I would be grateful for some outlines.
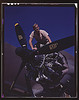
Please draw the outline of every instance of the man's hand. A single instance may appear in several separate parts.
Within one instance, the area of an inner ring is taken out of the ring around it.
[[[37,50],[36,44],[33,48],[32,46],[32,50]]]
[[[33,47],[32,50],[37,50],[37,48],[35,47]]]

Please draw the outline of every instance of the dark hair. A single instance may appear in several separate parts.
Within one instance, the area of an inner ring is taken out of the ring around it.
[[[39,25],[35,23],[33,26],[33,30],[34,29],[36,25]]]

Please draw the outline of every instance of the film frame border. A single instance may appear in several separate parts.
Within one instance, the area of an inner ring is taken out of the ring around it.
[[[76,36],[75,41],[75,48],[74,52],[75,56],[75,62],[76,70],[77,74],[76,72],[76,78],[79,78],[78,77],[78,71],[77,73],[78,69],[78,3],[1,3],[1,80],[3,81],[3,71],[4,71],[2,67],[4,62],[3,63],[4,59],[4,56],[3,58],[4,54],[4,47],[3,49],[4,41],[4,6],[70,6],[68,7],[73,6],[75,7],[75,38]],[[76,97],[78,97],[78,89],[77,91],[78,87],[78,82],[77,81],[79,80],[76,79]],[[4,98],[3,95],[3,83],[2,81],[1,84],[1,91],[2,89],[1,93],[1,97]]]

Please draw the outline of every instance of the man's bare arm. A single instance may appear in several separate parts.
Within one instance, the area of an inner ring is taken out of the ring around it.
[[[37,50],[37,48],[35,46],[34,48],[32,42],[33,38],[30,38],[29,41],[30,46],[32,50]]]
[[[50,44],[52,42],[49,36],[47,35],[46,37],[48,40]]]

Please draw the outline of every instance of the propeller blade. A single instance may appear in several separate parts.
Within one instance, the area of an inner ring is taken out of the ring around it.
[[[61,51],[68,48],[72,46],[74,46],[75,42],[74,44],[75,40],[75,36],[69,36],[71,37],[67,37],[53,42],[42,47],[34,52],[37,56],[38,53],[39,55],[43,54],[47,54]]]
[[[17,74],[15,78],[10,87],[10,90],[12,90],[15,84],[17,79],[20,74],[26,63],[26,61],[22,61],[21,65]]]
[[[15,29],[17,37],[18,40],[21,46],[27,48],[27,44],[26,37],[19,23],[16,23],[15,25]]]

